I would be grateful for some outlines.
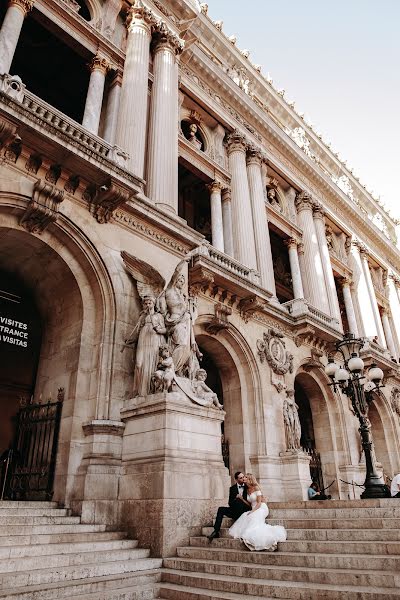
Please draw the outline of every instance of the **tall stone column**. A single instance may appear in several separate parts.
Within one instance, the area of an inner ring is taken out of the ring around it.
[[[331,316],[338,320],[340,327],[341,325],[341,320],[339,304],[337,296],[337,292],[327,243],[326,238],[324,212],[322,206],[318,203],[316,203],[313,209],[313,216],[321,258],[324,276]]]
[[[154,202],[177,214],[178,200],[178,74],[177,56],[183,49],[183,42],[162,23],[153,37],[153,64],[154,80],[151,97],[148,161],[149,166],[147,179],[148,185],[148,195]]]
[[[298,257],[301,276],[304,296],[303,295],[304,299],[309,298],[310,296],[306,270],[304,254],[304,245],[301,241],[298,245]]]
[[[257,261],[255,245],[255,239],[251,204],[246,165],[246,141],[244,136],[237,131],[233,131],[228,137],[227,143],[231,176],[232,204],[232,220],[234,251],[235,258],[243,264],[252,269],[257,270]]]
[[[360,245],[360,250],[361,262],[363,270],[367,288],[376,328],[379,344],[383,347],[387,347],[379,310],[371,275],[368,259],[368,253],[366,248],[362,245]]]
[[[305,276],[307,279],[307,295],[306,299],[313,306],[329,316],[330,308],[326,290],[324,274],[316,230],[313,217],[313,210],[315,203],[309,194],[303,191],[297,195],[295,203],[298,214],[299,224],[303,231],[304,259]]]
[[[91,72],[85,106],[84,114],[82,124],[89,131],[97,135],[98,133],[100,119],[104,92],[105,78],[110,66],[107,59],[97,54],[93,58],[89,64],[89,68]]]
[[[289,238],[284,242],[288,250],[289,260],[291,272],[293,290],[294,298],[297,299],[304,298],[304,293],[299,261],[298,248],[298,241],[294,238]]]
[[[383,327],[386,343],[391,355],[395,358],[397,358],[397,353],[393,337],[387,308],[383,308],[381,315],[381,319]]]
[[[353,284],[355,293],[355,297],[353,301],[353,307],[355,302],[358,304],[359,326],[359,334],[364,337],[372,338],[378,335],[376,324],[370,298],[367,281],[365,275],[360,250],[363,246],[357,241],[353,241],[351,248],[351,258],[353,274]]]
[[[145,152],[147,124],[149,60],[150,54],[151,28],[155,22],[155,18],[149,9],[143,6],[141,0],[136,0],[128,13],[127,22],[128,34],[126,52],[119,107],[119,111],[115,143],[130,156],[126,168],[140,178],[144,177]]]
[[[224,252],[230,256],[234,257],[233,233],[232,230],[232,215],[231,196],[231,192],[230,188],[224,188],[222,191],[222,212],[223,224],[224,246]]]
[[[105,140],[111,144],[115,142],[120,102],[122,78],[120,73],[117,72],[110,83],[107,103],[103,136]]]
[[[0,32],[0,74],[9,73],[12,62],[17,45],[24,20],[26,16],[32,9],[34,4],[34,0],[9,0],[8,6]]]
[[[400,301],[399,296],[397,292],[400,288],[400,279],[393,273],[388,276],[388,281],[389,303],[392,316],[392,322],[394,335],[395,339],[395,343],[397,347],[398,353],[400,353]]]
[[[223,188],[222,183],[215,181],[208,185],[210,193],[211,217],[212,245],[217,249],[224,252],[224,239],[223,222],[222,209],[221,192]]]
[[[247,173],[253,216],[253,220],[256,254],[257,258],[258,270],[261,276],[261,285],[271,293],[276,299],[276,290],[269,232],[267,215],[264,197],[264,190],[261,167],[263,157],[259,149],[252,146],[248,149],[247,156]]]
[[[343,296],[346,312],[347,319],[349,327],[349,332],[353,334],[357,338],[359,335],[356,317],[352,297],[350,286],[351,286],[351,282],[349,278],[341,278]]]

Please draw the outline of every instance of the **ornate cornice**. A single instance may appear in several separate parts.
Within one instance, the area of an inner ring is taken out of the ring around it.
[[[227,149],[229,154],[233,152],[238,151],[245,153],[247,148],[248,144],[246,137],[238,130],[235,130],[229,134],[226,139],[226,143]]]
[[[33,9],[34,3],[35,0],[9,0],[8,7],[14,6],[22,10],[22,11],[25,16]]]
[[[163,49],[168,49],[175,53],[175,56],[183,52],[184,46],[184,41],[178,37],[175,33],[171,31],[165,23],[166,22],[161,21],[155,26],[153,35],[152,44],[152,48],[153,54]]]

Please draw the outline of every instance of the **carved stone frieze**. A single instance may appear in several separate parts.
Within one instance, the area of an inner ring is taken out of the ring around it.
[[[6,146],[11,143],[15,139],[17,131],[17,126],[2,119],[0,121],[0,148]]]
[[[264,332],[263,339],[257,340],[257,350],[262,363],[266,360],[271,368],[275,373],[283,375],[288,372],[293,373],[293,362],[294,356],[286,350],[286,346],[283,340],[283,335],[277,328],[269,328],[268,332]]]
[[[189,289],[190,295],[195,297],[199,295],[199,293],[207,291],[209,287],[213,285],[214,281],[214,276],[211,271],[203,267],[197,265],[189,270]]]
[[[54,185],[39,178],[34,185],[32,198],[29,203],[25,212],[21,219],[20,224],[31,233],[41,233],[51,223],[57,221],[59,206],[64,198],[64,191],[56,188]]]
[[[229,323],[228,318],[232,313],[232,309],[228,306],[220,303],[215,306],[215,313],[213,318],[206,327],[206,331],[212,335],[215,335],[229,327]]]
[[[39,154],[34,153],[32,154],[31,154],[28,160],[25,165],[25,168],[28,173],[37,174],[38,171],[42,164],[42,158]]]
[[[4,153],[4,157],[11,162],[16,163],[22,151],[22,140],[20,136],[16,134],[13,139],[6,147]]]
[[[80,179],[78,175],[71,175],[67,182],[65,184],[64,188],[66,192],[71,194],[74,195],[78,187],[79,187]]]
[[[393,411],[399,418],[400,420],[400,388],[398,387],[394,387],[391,392],[391,406],[393,410]]]
[[[90,210],[98,222],[102,224],[108,223],[114,210],[126,203],[128,200],[133,198],[134,194],[121,186],[115,181],[111,180],[106,184],[102,185],[99,189],[97,189],[90,203]]]
[[[62,172],[61,166],[57,164],[51,166],[45,175],[45,179],[51,183],[56,184],[61,175],[61,170]]]

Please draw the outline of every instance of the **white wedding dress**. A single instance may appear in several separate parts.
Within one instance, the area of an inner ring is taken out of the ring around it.
[[[273,526],[266,524],[265,521],[269,511],[266,503],[262,502],[259,508],[254,511],[249,511],[242,514],[229,530],[229,533],[233,538],[242,540],[249,549],[253,551],[268,550],[276,550],[278,542],[282,542],[286,540],[287,536],[285,528],[279,525]],[[257,503],[257,496],[262,496],[261,491],[255,491],[246,498],[251,504],[253,510]]]

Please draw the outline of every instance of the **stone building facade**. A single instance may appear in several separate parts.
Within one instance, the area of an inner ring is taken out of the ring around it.
[[[238,469],[254,472],[271,500],[304,499],[312,472],[338,498],[358,497],[365,469],[360,449],[358,423],[345,396],[333,391],[323,369],[335,343],[347,331],[367,339],[362,353],[366,366],[376,362],[385,372],[385,388],[372,402],[369,412],[377,459],[388,477],[400,471],[400,256],[396,246],[396,224],[317,134],[231,37],[225,36],[222,23],[210,20],[207,5],[191,0],[85,0],[10,0],[0,8],[0,140],[1,406],[0,451],[11,446],[20,403],[43,404],[61,388],[64,396],[54,474],[54,498],[72,509],[86,521],[125,526],[156,554],[166,555],[208,520],[225,495],[232,473]],[[160,360],[158,385],[146,363],[164,343],[175,366],[175,378],[168,383],[168,365]],[[223,411],[197,375],[200,366],[207,371],[206,387],[216,393]],[[161,324],[156,341],[154,319]]]

